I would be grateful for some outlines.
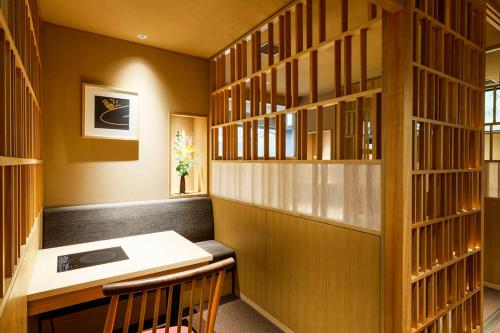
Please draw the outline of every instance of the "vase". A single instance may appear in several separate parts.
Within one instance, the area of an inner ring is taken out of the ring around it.
[[[180,187],[179,192],[180,194],[184,194],[186,193],[185,190],[185,176],[183,175],[181,175],[180,183]]]

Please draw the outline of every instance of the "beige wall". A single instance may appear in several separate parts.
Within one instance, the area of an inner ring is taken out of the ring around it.
[[[44,92],[43,108],[44,117],[43,150],[45,171],[44,207],[168,198],[169,189],[168,155],[170,145],[168,119],[168,112],[208,114],[208,61],[193,57],[48,24],[44,24],[42,34],[43,42],[42,60],[43,64]],[[112,86],[139,92],[139,138],[138,142],[111,140],[85,139],[81,137],[81,82]]]

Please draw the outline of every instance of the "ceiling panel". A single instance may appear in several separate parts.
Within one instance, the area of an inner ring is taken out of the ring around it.
[[[43,21],[81,30],[157,47],[204,58],[208,58],[273,14],[291,1],[289,0],[141,0],[44,0],[39,2]],[[148,34],[148,39],[143,41],[136,38],[137,34]]]

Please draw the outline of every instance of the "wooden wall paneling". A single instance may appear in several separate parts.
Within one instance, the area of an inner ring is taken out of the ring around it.
[[[500,234],[500,224],[498,223],[500,216],[500,200],[492,199],[485,199],[484,246],[484,281],[492,285],[489,286],[500,286],[500,268],[498,264],[500,257],[500,250],[497,245],[497,241]],[[479,233],[478,237],[480,237]]]
[[[261,307],[265,309],[265,296],[266,292],[265,277],[266,272],[265,237],[265,210],[238,203],[228,200],[217,198],[212,198],[214,217],[214,226],[217,239],[224,244],[233,248],[237,254],[238,266],[236,278],[236,289]]]
[[[313,222],[309,220],[276,212],[266,211],[266,241],[266,253],[266,310],[292,330],[298,332],[314,332],[327,331],[332,327],[339,331],[368,332],[378,332],[379,312],[380,265],[380,242],[379,238],[350,230]],[[366,314],[363,321],[356,319],[356,314],[361,309]],[[284,259],[282,253],[288,254]]]

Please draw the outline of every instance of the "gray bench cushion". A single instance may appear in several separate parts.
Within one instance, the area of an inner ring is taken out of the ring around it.
[[[214,256],[213,257],[213,261],[211,262],[215,262],[223,260],[228,258],[231,257],[235,258],[235,254],[233,249],[215,240],[210,240],[206,241],[198,242],[195,244],[199,246]]]
[[[214,236],[212,206],[210,198],[191,198],[159,201],[96,205],[88,206],[79,206],[45,209],[43,227],[43,247],[47,248],[108,239],[124,237],[162,231],[173,230],[193,242],[213,240]]]

